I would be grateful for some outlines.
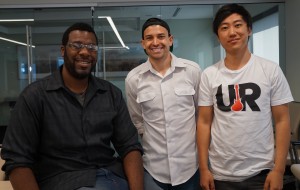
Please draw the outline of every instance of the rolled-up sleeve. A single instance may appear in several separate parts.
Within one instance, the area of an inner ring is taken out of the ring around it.
[[[5,164],[3,165],[2,170],[9,174],[14,168],[19,167],[27,167],[32,168],[35,161],[37,148],[39,143],[39,133],[38,120],[39,114],[35,101],[39,101],[33,95],[29,96],[26,96],[26,94],[33,89],[26,89],[20,96],[12,112],[9,124],[6,131],[1,152],[1,157],[5,160]]]

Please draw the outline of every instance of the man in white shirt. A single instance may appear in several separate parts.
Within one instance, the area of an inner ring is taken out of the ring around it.
[[[199,174],[198,170],[196,140],[196,119],[198,92],[201,74],[201,69],[197,63],[184,59],[178,58],[170,52],[173,45],[173,37],[170,32],[170,28],[166,22],[157,18],[150,18],[144,24],[142,28],[142,38],[141,43],[148,57],[147,61],[130,71],[125,81],[128,108],[133,122],[137,128],[141,138],[144,151],[143,160],[145,171],[145,190],[199,190]]]
[[[213,24],[214,31],[226,52],[226,58],[204,70],[201,77],[199,100],[199,114],[197,126],[197,133],[201,178],[201,186],[203,190],[239,190],[243,189],[254,190],[277,190],[283,188],[283,178],[290,139],[290,129],[288,105],[293,99],[287,82],[278,64],[251,54],[248,48],[248,41],[252,31],[252,23],[251,16],[245,8],[236,4],[227,4],[220,8],[215,17]],[[275,140],[274,145],[273,120],[274,118]]]

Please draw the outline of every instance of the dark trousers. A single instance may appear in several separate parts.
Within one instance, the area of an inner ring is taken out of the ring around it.
[[[236,182],[224,181],[214,180],[216,190],[263,190],[265,181],[267,176],[269,172],[269,170],[264,170],[257,174],[257,175],[245,180],[240,182]]]

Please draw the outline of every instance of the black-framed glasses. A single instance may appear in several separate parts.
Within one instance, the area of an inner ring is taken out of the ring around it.
[[[98,50],[98,46],[93,44],[84,44],[76,42],[72,43],[70,43],[72,42],[68,43],[68,46],[74,50],[79,51],[83,49],[84,48],[85,48],[89,51],[96,51]]]

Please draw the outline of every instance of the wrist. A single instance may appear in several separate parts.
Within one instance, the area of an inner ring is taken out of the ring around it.
[[[199,167],[199,171],[201,172],[202,171],[209,171],[211,170],[207,167]]]
[[[284,175],[285,171],[284,169],[283,169],[274,168],[270,171],[278,173],[282,175]]]

